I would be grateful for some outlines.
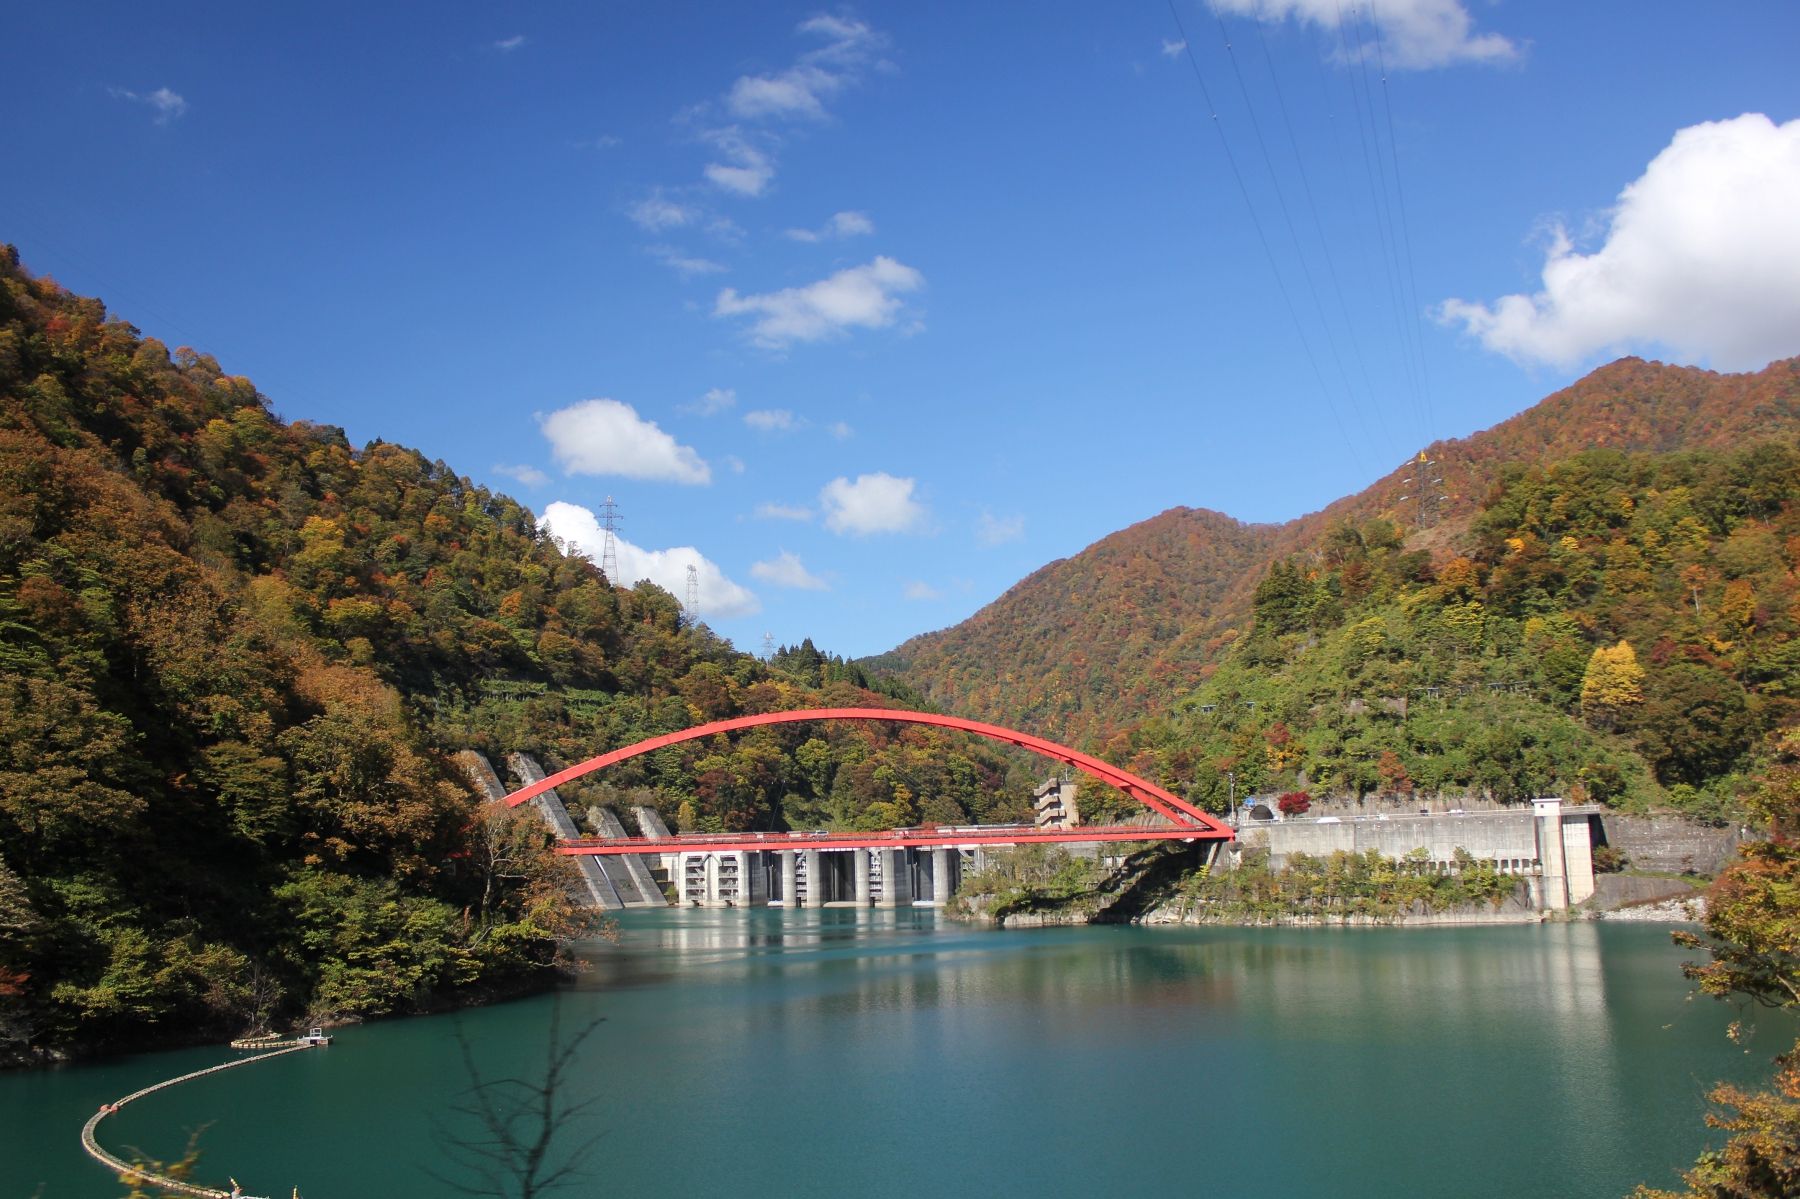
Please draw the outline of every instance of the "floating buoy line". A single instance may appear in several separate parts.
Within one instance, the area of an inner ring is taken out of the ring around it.
[[[319,1028],[314,1028],[308,1034],[298,1037],[264,1037],[244,1038],[230,1042],[233,1049],[262,1050],[253,1055],[184,1074],[146,1087],[100,1107],[86,1122],[80,1132],[83,1151],[129,1184],[148,1184],[175,1195],[192,1196],[198,1199],[267,1199],[246,1194],[233,1178],[229,1189],[205,1186],[166,1176],[119,1158],[104,1148],[97,1139],[97,1129],[103,1120],[133,1102],[156,1092],[230,1069],[305,1050],[327,1046],[332,1039]],[[297,1187],[293,1199],[300,1199]]]

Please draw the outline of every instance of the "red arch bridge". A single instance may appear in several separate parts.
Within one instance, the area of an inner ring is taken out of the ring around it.
[[[530,801],[560,785],[615,764],[685,742],[770,725],[835,720],[916,724],[962,731],[1030,750],[1088,773],[1143,804],[1149,816],[1127,824],[1044,827],[1028,825],[939,825],[856,832],[764,832],[563,838],[560,852],[585,857],[647,855],[719,858],[743,854],[778,854],[784,878],[770,884],[790,904],[798,893],[825,894],[825,886],[808,887],[805,878],[822,879],[821,851],[869,850],[873,855],[854,855],[858,864],[849,887],[836,887],[866,902],[871,891],[881,894],[879,878],[871,885],[866,870],[882,873],[884,856],[889,872],[918,853],[896,858],[897,852],[930,850],[936,865],[924,867],[940,899],[947,894],[946,851],[1029,844],[1174,841],[1229,842],[1235,835],[1226,824],[1156,784],[1093,756],[1027,733],[948,715],[882,708],[832,708],[774,712],[718,721],[651,738],[602,754],[530,783],[505,796],[512,806]]]

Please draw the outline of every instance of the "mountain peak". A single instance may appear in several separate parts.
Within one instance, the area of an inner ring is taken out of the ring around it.
[[[1098,540],[1078,553],[1042,566],[961,624],[916,637],[865,664],[878,673],[894,676],[948,710],[1036,731],[1074,743],[1103,741],[1111,732],[1155,714],[1196,684],[1249,616],[1252,593],[1272,562],[1315,547],[1335,525],[1386,516],[1411,535],[1410,546],[1446,556],[1508,463],[1557,461],[1594,448],[1653,453],[1727,447],[1800,430],[1800,358],[1778,361],[1755,373],[1729,374],[1626,357],[1607,364],[1505,421],[1468,437],[1435,441],[1426,451],[1441,472],[1444,497],[1431,530],[1415,529],[1417,511],[1408,504],[1410,464],[1318,511],[1281,524],[1251,524],[1212,509],[1175,506]]]

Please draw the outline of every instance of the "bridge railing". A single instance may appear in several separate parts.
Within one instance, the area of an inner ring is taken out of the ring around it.
[[[717,851],[940,847],[1173,840],[1230,840],[1230,830],[1183,824],[1138,824],[1066,828],[1040,828],[1027,824],[967,826],[927,826],[875,831],[755,832],[682,834],[668,839],[624,838],[579,838],[558,843],[564,854],[654,854]]]

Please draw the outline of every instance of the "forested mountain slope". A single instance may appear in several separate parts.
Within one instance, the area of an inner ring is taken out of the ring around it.
[[[1732,815],[1745,775],[1769,751],[1768,738],[1800,717],[1800,445],[1790,436],[1736,447],[1644,455],[1597,449],[1553,463],[1508,466],[1447,557],[1408,547],[1384,518],[1337,523],[1313,553],[1277,559],[1254,588],[1252,616],[1193,695],[1113,738],[1106,755],[1217,804],[1231,778],[1240,793],[1299,790],[1402,801],[1419,792],[1519,800],[1546,793],[1628,807],[1673,806],[1707,818]]]
[[[1229,644],[1249,627],[1255,590],[1273,563],[1289,555],[1319,556],[1336,529],[1384,518],[1407,545],[1440,561],[1457,554],[1475,517],[1510,463],[1554,463],[1598,446],[1634,452],[1731,448],[1800,431],[1800,359],[1775,363],[1759,373],[1732,375],[1626,359],[1605,366],[1519,415],[1469,438],[1438,442],[1427,449],[1444,496],[1424,529],[1411,495],[1415,464],[1405,464],[1361,492],[1282,526],[1247,527],[1218,514],[1178,509],[1105,538],[1080,554],[1044,567],[959,626],[918,637],[865,663],[877,675],[898,679],[947,708],[1096,747],[1120,731],[1165,713],[1219,662]],[[1154,605],[1142,602],[1142,586],[1157,596]]]
[[[1217,608],[1230,588],[1269,557],[1277,527],[1249,525],[1209,510],[1176,508],[1111,535],[1075,556],[1042,567],[961,625],[912,639],[889,653],[863,662],[874,674],[898,678],[947,709],[1077,743],[1114,728],[1124,714],[1156,708],[1199,681],[1198,667],[1211,656],[1205,614]]]
[[[528,812],[513,820],[484,811],[446,755],[459,748],[535,750],[554,764],[707,719],[763,710],[886,703],[858,670],[805,646],[765,665],[684,621],[675,598],[648,583],[623,588],[549,542],[528,510],[399,445],[349,446],[341,430],[277,418],[249,380],[224,374],[208,355],[166,349],[85,299],[24,271],[10,246],[0,252],[0,1058],[236,1030],[255,1019],[406,1011],[455,990],[501,986],[545,969],[570,922],[555,860]],[[786,726],[643,758],[574,797],[637,786],[685,827],[744,829],[1016,815],[1026,795],[1007,758],[976,742],[923,729]]]

